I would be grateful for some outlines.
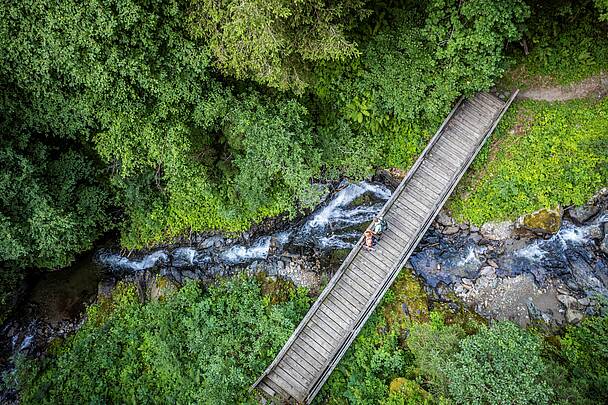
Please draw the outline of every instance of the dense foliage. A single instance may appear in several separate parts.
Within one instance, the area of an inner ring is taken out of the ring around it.
[[[581,1],[540,1],[531,6],[533,16],[529,18],[524,37],[530,53],[526,55],[522,47],[514,47],[513,52],[517,65],[502,80],[503,84],[510,89],[573,83],[604,71],[608,63],[608,25],[597,22],[603,18],[590,0]],[[601,9],[599,0],[596,5]]]
[[[102,172],[98,169],[94,160],[89,154],[85,154],[75,145],[68,143],[61,147],[55,146],[50,142],[40,142],[24,136],[15,139],[3,138],[0,142],[0,160],[2,164],[2,172],[0,176],[0,322],[2,322],[14,300],[14,294],[23,276],[23,270],[32,267],[47,269],[56,269],[69,265],[80,252],[89,250],[102,231],[108,228],[110,221],[106,212],[110,202],[110,193]]]
[[[478,223],[494,220],[512,219],[522,214],[531,212],[540,208],[583,204],[599,189],[608,183],[608,101],[578,100],[561,103],[553,103],[526,101],[515,104],[501,123],[493,137],[474,164],[470,180],[462,185],[456,199],[452,202],[451,207],[458,218]]]
[[[460,349],[446,365],[445,370],[451,398],[457,403],[466,404],[502,403],[517,404],[548,404],[552,393],[545,380],[546,365],[541,356],[541,343],[539,338],[511,323],[498,323],[489,328],[482,328],[478,334],[463,339],[460,343]]]
[[[251,78],[263,84],[285,90],[289,89],[301,93],[311,81],[310,66],[321,61],[343,61],[357,56],[357,45],[347,37],[346,30],[369,13],[364,7],[365,0],[341,0],[333,3],[321,0],[307,0],[295,2],[288,2],[268,0],[227,1],[194,0],[190,16],[194,35],[207,39],[217,66],[228,75],[241,79]]]
[[[110,300],[90,307],[87,312],[87,321],[77,333],[39,363],[22,363],[18,376],[22,403],[29,404],[73,402],[78,403],[187,403],[232,404],[252,401],[247,388],[278,351],[308,307],[308,300],[303,291],[290,289],[287,302],[274,302],[272,295],[263,295],[260,283],[253,280],[237,278],[225,281],[204,291],[194,283],[188,284],[178,292],[163,299],[141,305],[134,288],[125,286],[115,292]]]

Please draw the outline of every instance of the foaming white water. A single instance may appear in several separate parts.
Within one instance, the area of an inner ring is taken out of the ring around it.
[[[516,256],[533,261],[537,261],[542,259],[546,256],[547,252],[540,248],[539,244],[536,242],[523,248],[516,251],[515,254]]]
[[[162,250],[159,250],[143,257],[141,260],[129,260],[128,258],[116,253],[101,253],[98,257],[98,261],[102,264],[106,265],[113,269],[132,270],[138,271],[148,269],[154,267],[159,262],[165,262],[168,260],[168,256],[166,252]]]
[[[338,192],[334,198],[324,207],[311,216],[304,227],[313,228],[318,228],[325,227],[331,222],[336,219],[345,220],[350,216],[356,215],[361,212],[356,210],[352,213],[345,215],[345,211],[340,209],[347,206],[366,192],[370,192],[380,199],[386,200],[390,198],[391,192],[384,185],[371,184],[366,182],[362,182],[358,184],[350,184],[342,190]]]
[[[172,254],[173,258],[174,265],[181,264],[186,264],[193,265],[194,261],[197,251],[190,247],[183,247],[174,250]]]
[[[360,234],[353,232],[345,234],[327,236],[323,236],[317,239],[317,244],[320,248],[325,249],[350,249],[354,246],[354,242],[350,242],[354,239],[356,241]]]
[[[457,264],[455,265],[460,266],[464,266],[468,264],[473,264],[477,265],[481,264],[480,260],[479,260],[475,251],[475,247],[473,246],[469,246],[468,248],[467,255],[459,260]]]
[[[271,237],[267,236],[257,239],[249,248],[241,245],[234,246],[222,254],[222,258],[226,261],[234,264],[246,262],[246,261],[256,259],[267,259],[269,250]]]
[[[274,235],[277,241],[282,245],[284,245],[289,242],[293,231],[290,230],[286,231],[280,232]]]

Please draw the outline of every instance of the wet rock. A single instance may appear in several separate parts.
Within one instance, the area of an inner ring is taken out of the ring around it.
[[[98,291],[97,293],[99,297],[108,297],[111,295],[114,288],[116,284],[116,280],[113,278],[106,278],[101,280],[98,284]]]
[[[577,310],[572,309],[568,309],[565,316],[568,323],[573,323],[571,324],[579,323],[583,318],[583,313]]]
[[[578,303],[583,306],[589,306],[590,304],[591,303],[589,298],[587,297],[583,297],[585,298],[578,299]]]
[[[448,226],[441,232],[446,235],[452,235],[458,233],[460,230],[460,228],[455,226]]]
[[[569,216],[576,222],[580,224],[588,220],[599,212],[600,208],[599,206],[592,204],[586,204],[578,207],[570,208],[568,212]]]
[[[604,233],[603,226],[599,225],[594,225],[589,228],[588,231],[589,238],[590,238],[594,240],[602,240],[604,237]]]
[[[436,222],[441,225],[445,227],[450,227],[454,225],[454,221],[452,217],[444,210],[441,210],[438,214],[436,218]]]
[[[522,228],[540,234],[554,234],[558,232],[561,226],[563,211],[560,206],[556,209],[550,209],[544,208],[529,214],[523,216],[518,219],[516,223],[516,228]]]
[[[514,227],[513,223],[509,221],[502,222],[490,222],[483,225],[480,230],[481,235],[486,239],[496,241],[505,240],[511,237]]]
[[[494,267],[490,266],[485,266],[487,267],[483,267],[480,271],[480,276],[482,277],[491,278],[495,278],[496,276],[496,271]]]
[[[471,279],[467,278],[462,278],[461,281],[463,285],[471,287],[473,286],[473,281]]]
[[[576,303],[577,303],[577,299],[569,295],[562,294],[558,294],[557,297],[558,301],[563,304],[566,308],[570,308],[572,306]]]
[[[491,259],[488,259],[487,261],[488,265],[494,268],[498,268],[498,264],[496,263],[497,262]]]
[[[605,254],[608,256],[608,235],[607,233],[604,237],[604,238],[600,245],[600,250]]]
[[[479,232],[480,230],[480,228],[474,225],[471,225],[470,227],[470,231],[473,232]]]

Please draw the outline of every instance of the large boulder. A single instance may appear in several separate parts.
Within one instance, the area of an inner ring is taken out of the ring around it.
[[[560,206],[555,209],[550,209],[544,208],[536,211],[530,214],[527,214],[519,218],[516,223],[517,228],[528,230],[538,234],[554,234],[558,232],[561,226],[563,213],[563,211]]]

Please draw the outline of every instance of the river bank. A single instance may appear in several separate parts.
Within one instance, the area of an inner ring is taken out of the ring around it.
[[[279,220],[235,237],[216,235],[198,235],[155,250],[125,255],[118,248],[106,247],[97,250],[67,271],[44,274],[31,289],[18,316],[5,324],[2,330],[4,368],[10,367],[10,357],[17,353],[35,356],[41,355],[52,340],[69,335],[81,325],[83,309],[99,296],[109,295],[118,281],[134,282],[142,300],[157,299],[191,279],[210,283],[217,278],[241,273],[258,274],[290,280],[296,285],[308,288],[312,295],[318,294],[367,225],[391,194],[391,183],[372,182],[344,183],[327,185],[325,199],[309,214],[293,221]],[[513,223],[490,224],[480,227],[456,223],[446,211],[442,211],[403,271],[410,271],[417,276],[432,301],[446,303],[454,308],[464,305],[487,319],[508,319],[522,325],[539,324],[555,332],[568,323],[576,323],[594,311],[593,302],[599,297],[608,297],[608,194],[604,189],[585,207],[567,209],[559,214],[560,223],[555,234],[538,234]]]

